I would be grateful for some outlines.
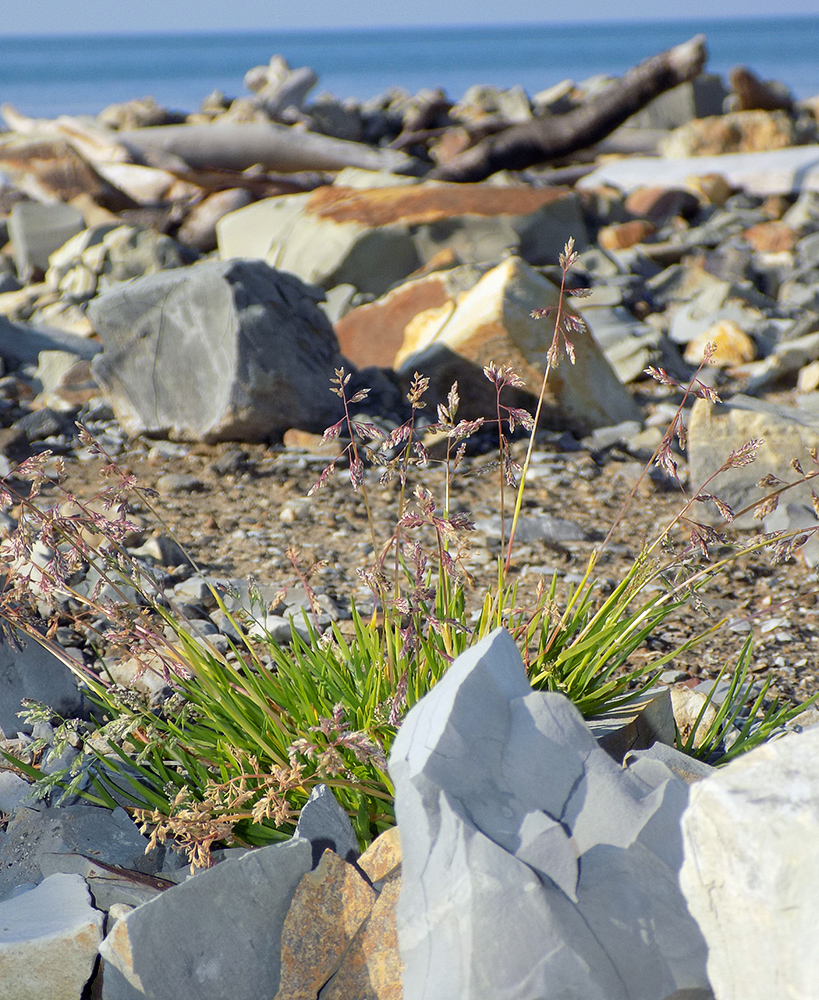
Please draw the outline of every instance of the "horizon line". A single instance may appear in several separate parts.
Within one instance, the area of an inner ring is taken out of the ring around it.
[[[0,46],[4,40],[26,40],[123,37],[146,38],[176,36],[197,37],[279,34],[345,33],[374,33],[388,31],[421,32],[427,30],[505,29],[580,26],[620,27],[682,25],[696,25],[737,21],[747,22],[756,21],[761,22],[791,20],[819,20],[819,14],[797,12],[788,14],[725,15],[717,13],[703,17],[670,16],[629,18],[625,19],[571,18],[562,21],[548,20],[537,21],[527,20],[498,22],[489,20],[467,23],[445,22],[369,25],[331,25],[303,27],[284,26],[280,27],[263,26],[240,28],[173,28],[153,30],[120,29],[83,31],[5,31],[0,38]]]

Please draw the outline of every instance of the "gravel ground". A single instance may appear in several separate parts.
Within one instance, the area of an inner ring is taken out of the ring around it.
[[[136,475],[141,485],[159,490],[157,509],[166,524],[155,531],[175,536],[202,571],[222,577],[253,577],[261,583],[279,586],[295,578],[285,550],[296,547],[302,566],[326,559],[312,581],[346,607],[352,593],[361,604],[369,594],[356,573],[371,564],[373,552],[362,495],[352,492],[346,470],[342,466],[326,487],[307,500],[306,494],[330,459],[316,438],[302,438],[300,447],[175,445],[144,440],[126,442],[116,461]],[[766,552],[742,558],[704,592],[701,608],[690,608],[634,655],[634,662],[650,660],[723,617],[730,621],[697,650],[679,656],[668,666],[702,680],[713,677],[725,662],[734,663],[750,627],[755,635],[752,671],[760,678],[773,674],[772,691],[801,702],[819,690],[817,663],[819,629],[816,572],[798,558],[776,566]],[[539,440],[524,503],[524,513],[566,519],[583,531],[562,531],[579,539],[524,541],[516,546],[514,578],[520,580],[520,598],[532,595],[540,577],[558,572],[561,597],[580,579],[591,551],[600,544],[640,476],[644,462],[618,445],[604,452],[563,449],[558,435],[546,433]],[[498,479],[491,454],[469,456],[457,474],[452,508],[466,510],[479,526],[470,536],[464,563],[470,574],[469,599],[475,603],[495,578],[499,542],[486,527],[486,519],[498,518]],[[596,569],[600,592],[605,594],[622,578],[644,541],[651,541],[680,509],[680,489],[654,476],[645,477]],[[379,544],[391,534],[398,505],[398,484],[381,485],[374,471],[367,479]],[[99,485],[99,463],[68,452],[64,486],[78,496],[89,498]],[[416,475],[440,502],[445,494],[443,467],[432,465]],[[150,512],[137,510],[150,536],[155,522]],[[515,457],[522,462],[524,442],[515,443]],[[674,536],[682,543],[685,534],[677,529]]]

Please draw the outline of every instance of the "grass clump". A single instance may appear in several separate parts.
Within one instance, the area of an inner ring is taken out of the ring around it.
[[[698,604],[700,592],[741,556],[768,546],[779,560],[788,558],[808,535],[761,535],[742,548],[727,550],[724,531],[736,515],[710,489],[718,473],[689,497],[676,471],[675,448],[685,448],[683,409],[692,394],[716,401],[716,393],[695,376],[684,386],[659,368],[648,373],[681,393],[677,412],[643,475],[656,465],[675,480],[681,491],[680,511],[643,549],[608,595],[597,584],[596,569],[625,512],[625,504],[580,580],[560,604],[557,575],[541,582],[532,600],[522,601],[511,574],[527,476],[549,375],[560,362],[574,359],[572,338],[583,334],[582,320],[563,307],[567,276],[576,258],[570,241],[561,255],[562,285],[535,414],[506,404],[505,390],[522,386],[513,370],[490,363],[483,372],[495,388],[496,409],[490,419],[460,420],[457,384],[432,419],[424,411],[428,381],[416,374],[408,395],[410,417],[389,433],[353,413],[367,390],[348,396],[349,373],[337,371],[331,388],[341,399],[343,415],[324,435],[347,443],[309,492],[318,492],[343,465],[365,505],[374,559],[361,575],[372,593],[372,608],[363,613],[353,606],[350,627],[319,628],[319,601],[295,552],[288,552],[309,601],[301,621],[292,621],[289,643],[276,642],[260,626],[265,610],[259,595],[249,608],[233,610],[229,595],[213,587],[212,596],[232,626],[229,653],[201,639],[158,582],[124,548],[131,498],[151,507],[153,496],[103,454],[106,485],[91,503],[66,495],[52,507],[38,505],[47,455],[34,456],[15,471],[16,482],[29,481],[29,491],[9,487],[5,498],[20,510],[19,526],[5,547],[11,568],[0,611],[10,625],[67,659],[53,639],[57,626],[68,623],[94,636],[102,650],[116,642],[166,681],[166,694],[156,702],[116,685],[104,665],[99,673],[70,660],[96,708],[92,724],[67,719],[58,725],[51,758],[73,747],[70,765],[44,776],[45,745],[36,741],[5,759],[36,780],[43,795],[58,788],[108,807],[124,804],[156,842],[172,837],[186,848],[193,864],[206,865],[214,844],[265,844],[289,836],[313,786],[326,783],[349,814],[362,845],[394,822],[391,785],[386,765],[394,736],[406,712],[432,688],[459,654],[502,624],[516,638],[533,688],[564,693],[587,718],[605,715],[653,689],[665,664],[714,635],[722,620],[648,662],[634,666],[633,656],[674,617]],[[706,707],[679,749],[713,762],[725,761],[769,738],[806,706],[768,704],[767,685],[755,696],[748,675],[752,647],[746,643],[736,665],[725,665],[718,679],[730,678],[727,695],[703,734]],[[486,427],[497,438],[497,473],[502,542],[496,584],[471,604],[463,554],[475,526],[454,501],[468,442]],[[389,537],[378,539],[369,485],[377,478],[382,485],[397,480],[398,511]],[[770,491],[756,510],[768,512],[783,492],[818,475],[797,465],[795,482],[760,481]],[[424,483],[424,471],[435,461],[445,469],[440,503]],[[759,442],[751,442],[728,457],[719,472],[753,461]],[[697,504],[715,503],[724,523],[714,528],[693,516]],[[513,459],[512,436],[522,430],[529,434],[522,468]],[[49,709],[30,705],[29,718],[55,721]],[[81,442],[104,454],[81,427]],[[99,582],[90,590],[79,585],[91,573]],[[507,529],[506,515],[509,492],[515,497]],[[688,540],[675,541],[684,526]],[[438,441],[435,459],[428,443]]]

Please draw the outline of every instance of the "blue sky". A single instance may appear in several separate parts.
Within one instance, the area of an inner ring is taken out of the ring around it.
[[[592,21],[656,20],[762,16],[773,14],[773,0],[693,0],[671,5],[655,0],[582,0],[547,0],[539,4],[526,0],[468,0],[382,0],[378,4],[365,0],[314,0],[295,2],[288,0],[150,0],[22,0],[4,4],[0,33],[7,35],[169,31],[275,30],[285,28],[317,28],[410,25],[512,23]],[[817,14],[817,0],[785,0],[774,13],[778,16],[793,14]]]

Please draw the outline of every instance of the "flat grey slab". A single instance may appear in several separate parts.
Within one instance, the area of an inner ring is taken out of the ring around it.
[[[281,932],[297,883],[311,868],[311,844],[299,838],[280,844],[251,851],[237,859],[229,859],[168,890],[119,919],[99,949],[106,961],[115,965],[129,983],[151,1000],[223,1000],[255,1000],[275,996],[279,985]],[[120,986],[119,977],[111,977]]]
[[[86,856],[130,869],[152,872],[152,859],[144,854],[147,841],[123,809],[109,810],[88,805],[73,805],[46,809],[19,807],[12,814],[5,839],[0,847],[0,899],[16,886],[26,883],[38,883],[51,874],[78,872]]]

